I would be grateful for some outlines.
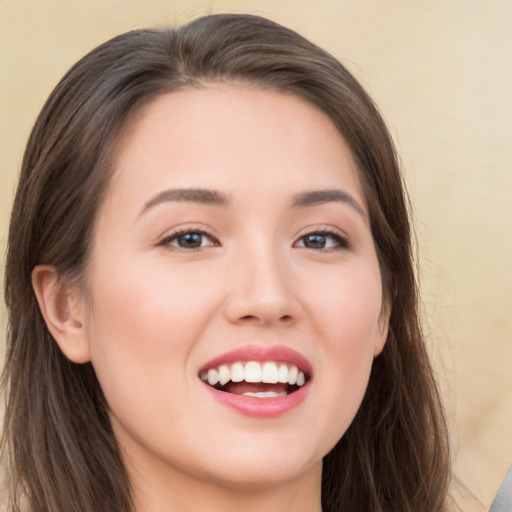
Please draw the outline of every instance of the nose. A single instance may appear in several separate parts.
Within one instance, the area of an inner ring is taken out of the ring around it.
[[[291,269],[284,256],[279,257],[276,251],[259,251],[238,256],[236,263],[231,267],[230,278],[230,293],[225,306],[225,314],[229,322],[239,324],[272,325],[290,325],[296,323],[300,316],[300,305],[297,296]]]

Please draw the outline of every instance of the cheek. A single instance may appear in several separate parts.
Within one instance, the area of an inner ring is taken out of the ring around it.
[[[379,323],[381,311],[381,290],[379,274],[373,267],[351,267],[350,272],[340,272],[336,279],[326,282],[322,293],[316,293],[312,305],[317,313],[311,316],[316,322],[314,327],[323,343],[325,354],[320,371],[317,376],[316,385],[320,386],[324,400],[320,407],[322,411],[330,411],[329,417],[325,421],[325,429],[331,421],[331,443],[335,443],[346,431],[358,410],[366,390],[373,361],[375,345],[381,338]]]
[[[379,339],[380,321],[382,310],[382,291],[378,267],[376,263],[373,265],[363,264],[340,268],[324,276],[318,275],[314,287],[308,286],[311,296],[310,307],[316,312],[310,316],[316,320],[316,328],[320,330],[330,350],[336,352],[343,351],[348,356],[357,356],[370,347],[373,355],[373,343]]]
[[[147,351],[186,348],[185,344],[181,340],[193,337],[195,333],[200,332],[203,324],[207,319],[215,298],[216,288],[198,280],[197,276],[190,276],[185,272],[171,272],[162,265],[151,265],[135,262],[123,268],[119,266],[114,269],[99,269],[96,273],[93,286],[94,294],[92,298],[93,311],[91,315],[95,328],[106,332],[112,345],[122,345],[123,349],[129,351],[143,348]]]
[[[171,390],[183,385],[189,381],[188,377],[197,370],[189,364],[191,353],[200,341],[204,326],[208,323],[215,298],[212,291],[198,294],[196,286],[191,286],[190,279],[177,273],[170,275],[153,265],[150,272],[133,270],[148,267],[134,264],[129,268],[119,266],[109,269],[95,269],[89,329],[89,341],[91,345],[91,360],[110,405],[122,403],[126,405],[131,396],[133,403],[144,403],[148,400],[155,400],[155,406],[161,389],[166,395],[163,399],[170,402]],[[204,290],[216,290],[207,286]]]

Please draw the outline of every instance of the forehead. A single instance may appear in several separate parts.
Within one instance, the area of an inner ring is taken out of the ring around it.
[[[348,146],[328,116],[298,96],[287,92],[257,88],[243,84],[209,84],[200,88],[186,88],[159,96],[140,109],[125,128],[118,142],[114,160],[114,173],[111,190],[125,189],[131,183],[137,190],[166,188],[172,180],[174,186],[230,187],[244,182],[248,189],[279,188],[297,192],[305,188],[327,188],[340,185],[339,180],[342,176],[353,194],[362,196],[357,169]]]

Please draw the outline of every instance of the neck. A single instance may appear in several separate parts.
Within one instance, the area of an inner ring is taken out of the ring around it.
[[[321,463],[295,478],[289,481],[271,484],[234,484],[204,480],[174,471],[150,470],[139,465],[128,469],[133,484],[135,508],[136,512],[195,512],[199,510],[207,512],[262,512],[321,512]]]

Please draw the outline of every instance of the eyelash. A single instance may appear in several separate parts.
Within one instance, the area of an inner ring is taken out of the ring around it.
[[[171,233],[162,239],[158,244],[160,246],[164,246],[164,247],[178,250],[195,251],[202,249],[204,247],[212,246],[214,247],[220,245],[220,242],[212,235],[205,231],[201,229],[187,228]],[[197,235],[208,238],[211,243],[207,245],[200,245],[196,247],[184,247],[177,244],[179,244],[178,239],[187,235]],[[175,240],[177,243],[176,244],[172,244]]]
[[[221,245],[219,241],[212,235],[202,229],[187,228],[172,233],[163,238],[157,245],[178,250],[193,251],[197,251],[205,247],[216,247]],[[315,251],[328,252],[347,250],[351,248],[351,244],[348,238],[333,230],[324,230],[312,231],[301,236],[293,245],[295,247],[310,249]],[[334,244],[328,247],[310,247],[306,246],[305,239],[312,236],[322,237],[333,240]],[[187,235],[197,235],[201,238],[200,245],[193,247],[186,247],[179,245],[178,239]],[[206,245],[202,245],[204,236],[211,242]],[[173,242],[177,242],[175,245]],[[302,243],[302,245],[297,244]]]
[[[349,239],[345,236],[340,235],[337,231],[322,229],[324,230],[312,231],[301,236],[298,240],[294,245],[296,247],[298,242],[304,243],[304,241],[307,237],[316,236],[325,237],[326,239],[330,239],[334,241],[334,245],[330,247],[322,247],[320,248],[308,247],[305,245],[298,246],[299,247],[307,249],[316,250],[323,252],[332,252],[336,251],[347,250],[351,248],[351,244]]]

